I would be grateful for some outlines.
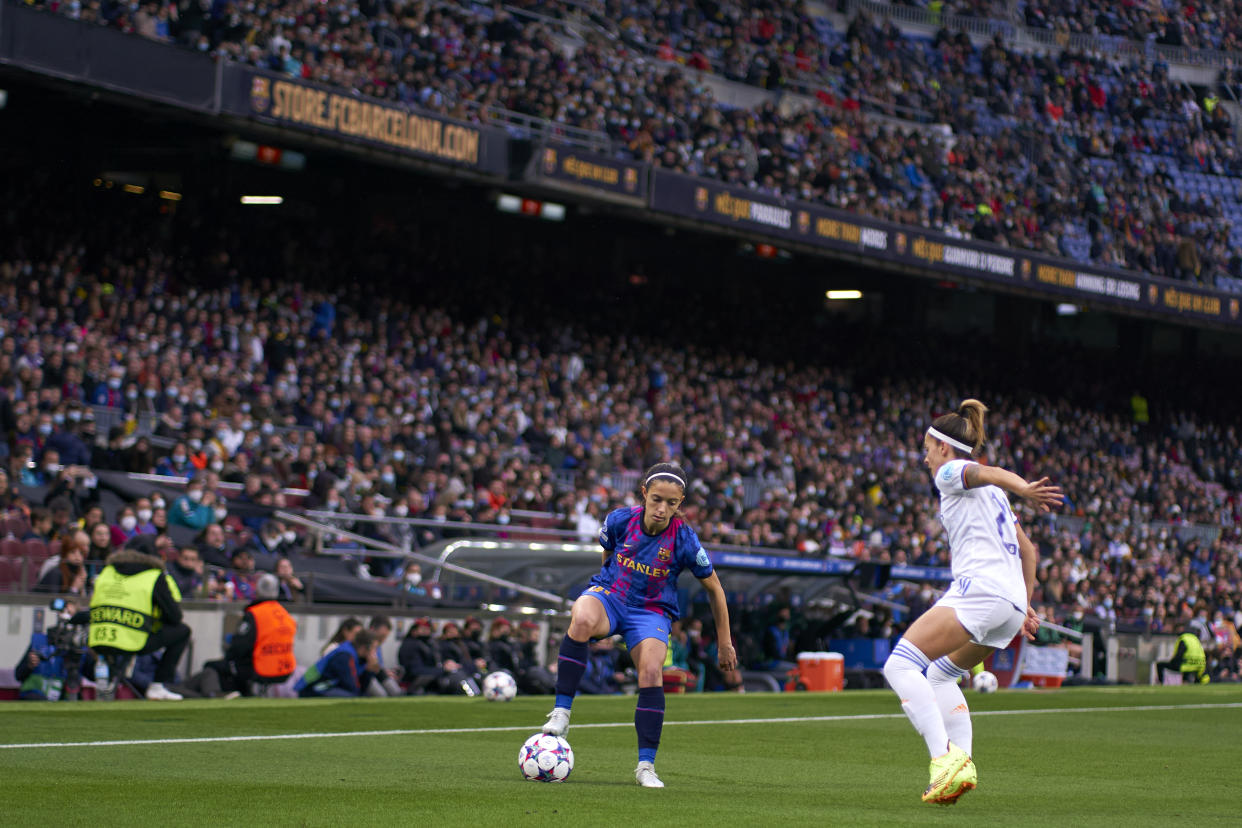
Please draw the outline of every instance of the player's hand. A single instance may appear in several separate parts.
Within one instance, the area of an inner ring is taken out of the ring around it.
[[[1041,512],[1048,512],[1054,507],[1058,507],[1065,501],[1061,488],[1050,483],[1049,478],[1044,477],[1034,481],[1028,481],[1017,494],[1026,499],[1030,500],[1038,507]]]
[[[1034,641],[1041,624],[1041,620],[1033,608],[1028,607],[1027,614],[1022,627],[1022,633],[1027,640]]]
[[[443,667],[446,671],[451,673],[459,670],[461,666],[459,663],[451,659],[446,659],[443,663]]]
[[[736,651],[731,643],[727,642],[720,642],[718,645],[718,662],[719,668],[723,671],[728,671],[736,669],[737,663]]]

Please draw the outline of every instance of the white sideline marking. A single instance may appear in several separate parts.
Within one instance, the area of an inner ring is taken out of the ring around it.
[[[255,735],[77,742],[18,743],[0,744],[1,750],[47,748],[161,745],[314,739],[329,738],[480,733],[523,731],[528,732],[539,725],[466,728],[412,729]],[[1242,708],[1242,702],[1230,703],[1209,703],[1174,705],[1150,705],[1123,707],[1092,707],[1031,709],[992,711],[973,711],[972,716],[1029,715],[1066,713],[1098,713]],[[664,727],[681,726],[828,722],[907,718],[903,713],[821,716],[682,721],[666,721]],[[572,725],[574,729],[633,727],[633,721],[606,723],[588,723]]]

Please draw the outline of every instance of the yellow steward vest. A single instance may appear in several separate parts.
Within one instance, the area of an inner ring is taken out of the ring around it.
[[[1198,637],[1191,633],[1184,633],[1179,638],[1185,645],[1185,653],[1182,660],[1180,671],[1184,673],[1189,672],[1196,672],[1201,673],[1207,668],[1206,654]]]
[[[158,578],[166,576],[162,570],[152,568],[131,576],[122,575],[110,564],[100,574],[96,580],[90,606],[90,622],[88,645],[112,647],[123,651],[137,653],[144,648],[151,633],[157,627],[159,613],[153,602],[153,591]],[[170,578],[170,584],[174,597],[179,600],[179,592]]]

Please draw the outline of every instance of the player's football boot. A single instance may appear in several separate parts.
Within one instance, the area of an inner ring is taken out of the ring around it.
[[[932,759],[930,765],[930,782],[921,799],[925,802],[946,805],[954,804],[961,795],[977,786],[977,771],[969,755],[959,747],[950,743],[949,749],[944,755]]]
[[[567,732],[569,726],[570,710],[565,708],[557,707],[547,716],[547,721],[542,728],[542,733],[563,737]]]
[[[653,763],[643,761],[638,763],[635,773],[636,783],[643,787],[652,788],[663,788],[664,784],[655,773]]]

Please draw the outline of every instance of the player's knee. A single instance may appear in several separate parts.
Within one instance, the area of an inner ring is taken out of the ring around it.
[[[586,641],[597,635],[597,629],[600,625],[599,620],[600,613],[596,611],[591,607],[575,606],[571,616],[568,632],[569,637],[577,641]]]
[[[590,623],[585,621],[580,616],[575,616],[571,621],[567,632],[569,637],[577,641],[587,641],[590,637]]]
[[[909,660],[894,654],[890,654],[883,666],[883,672],[890,685],[894,677],[905,670],[913,670],[915,666]]]
[[[663,686],[663,677],[662,666],[641,665],[638,671],[638,681],[640,687],[648,687]]]

